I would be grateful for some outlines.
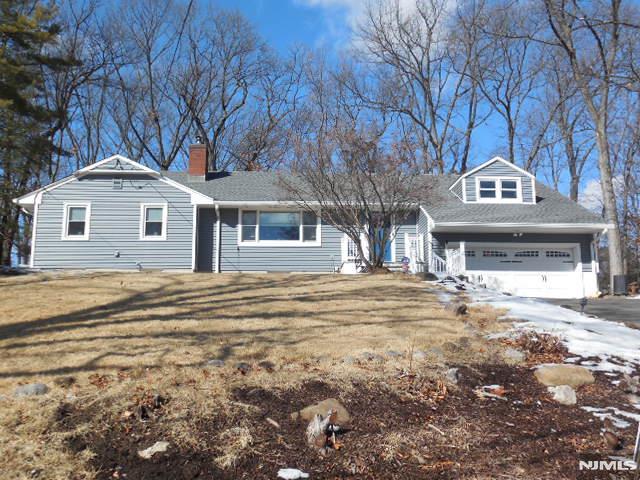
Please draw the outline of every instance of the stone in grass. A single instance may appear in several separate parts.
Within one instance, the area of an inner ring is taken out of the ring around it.
[[[298,469],[292,468],[283,468],[278,471],[277,477],[286,480],[292,480],[305,479],[309,478],[309,474],[302,471]]]
[[[566,405],[575,405],[577,400],[576,398],[576,394],[573,388],[568,385],[558,385],[560,386],[548,387],[548,391],[553,395],[553,400],[561,404]]]
[[[467,314],[468,313],[468,309],[467,305],[461,302],[451,302],[447,304],[445,308],[457,316],[462,316]]]
[[[422,350],[415,350],[412,355],[414,360],[420,360],[418,361],[426,360],[428,356],[427,352],[426,352]]]
[[[273,372],[275,369],[275,365],[273,362],[266,360],[258,362],[258,367],[269,372]]]
[[[449,368],[445,374],[445,378],[449,383],[453,384],[457,384],[458,382],[458,368]]]
[[[403,356],[404,355],[400,352],[393,350],[389,350],[385,352],[387,356],[393,358],[399,358]]]
[[[241,374],[245,375],[251,371],[251,365],[245,362],[240,362],[236,363],[235,367]]]
[[[567,385],[573,388],[576,388],[582,385],[594,383],[595,380],[592,373],[584,367],[576,365],[558,364],[546,365],[537,368],[534,374],[537,380],[545,386],[554,386]]]
[[[330,410],[334,410],[336,413],[336,423],[341,426],[348,425],[351,419],[349,412],[346,409],[336,398],[329,398],[291,414],[291,418],[295,421],[299,419],[309,422],[318,414],[325,417]]]
[[[212,359],[207,362],[207,366],[211,367],[215,367],[217,368],[226,366],[224,360],[218,359]]]
[[[384,357],[378,354],[370,352],[365,352],[361,354],[361,358],[364,360],[379,363],[383,363],[384,361]]]
[[[163,441],[159,441],[150,447],[143,450],[137,452],[139,456],[144,459],[149,459],[153,457],[157,453],[162,453],[166,452],[169,446],[169,442]]]
[[[520,350],[510,347],[505,349],[502,353],[504,360],[509,364],[516,364],[524,362],[526,358],[526,354]]]
[[[49,389],[46,384],[40,383],[34,383],[30,384],[22,385],[15,389],[14,394],[15,397],[35,396],[39,395],[43,395],[47,393]]]
[[[352,365],[356,363],[356,358],[352,356],[345,356],[342,361],[345,365]]]

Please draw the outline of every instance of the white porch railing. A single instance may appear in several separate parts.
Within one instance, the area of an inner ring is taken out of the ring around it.
[[[446,258],[447,270],[447,274],[454,276],[464,273],[464,252],[459,249],[447,249],[446,252],[447,260]]]
[[[462,253],[457,249],[448,249],[446,252],[446,260],[433,252],[429,261],[429,271],[436,274],[444,274],[454,276],[464,273],[464,258]]]
[[[439,273],[444,274],[448,273],[447,270],[447,262],[435,253],[432,253],[429,262],[429,272],[437,274]]]

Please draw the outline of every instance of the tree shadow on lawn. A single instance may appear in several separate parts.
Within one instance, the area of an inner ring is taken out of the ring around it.
[[[216,345],[217,353],[208,357],[226,360],[235,356],[241,358],[248,342],[265,355],[274,348],[294,347],[314,342],[322,335],[342,328],[375,326],[396,329],[405,327],[413,329],[437,322],[437,330],[449,336],[455,331],[446,314],[418,318],[410,315],[400,315],[395,307],[382,307],[376,303],[401,300],[406,307],[425,308],[425,298],[407,297],[407,290],[400,284],[392,284],[372,291],[369,285],[346,281],[342,284],[330,275],[241,279],[243,283],[208,284],[194,289],[195,284],[173,280],[147,291],[133,293],[126,298],[64,314],[0,327],[0,337],[18,340],[2,345],[0,349],[14,356],[33,357],[34,353],[21,355],[20,349],[49,347],[52,352],[57,346],[87,343],[87,349],[76,348],[68,354],[96,352],[95,357],[73,366],[57,366],[36,371],[18,370],[0,372],[0,378],[31,375],[53,375],[123,367],[98,363],[110,357],[139,358],[155,354],[152,367],[163,366],[162,359],[177,348]],[[30,337],[63,332],[73,333],[149,322],[162,324],[169,321],[197,321],[203,329],[180,329],[172,331],[95,335],[79,338],[37,339],[25,340]],[[121,350],[111,347],[104,351],[92,347],[90,342],[124,342]],[[207,321],[223,321],[236,328],[207,329]],[[301,319],[314,324],[304,326],[294,322],[275,326],[272,321]],[[192,361],[179,362],[181,366],[199,366],[206,360],[200,357]],[[157,313],[152,311],[166,307],[179,308],[179,312]],[[136,340],[152,342],[145,345],[135,345]],[[284,294],[274,289],[286,289],[292,294]],[[439,305],[435,298],[427,307]],[[348,306],[333,306],[346,301]],[[311,286],[315,291],[305,292]],[[363,299],[360,305],[356,299]]]

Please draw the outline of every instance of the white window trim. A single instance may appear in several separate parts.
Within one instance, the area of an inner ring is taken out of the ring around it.
[[[304,211],[299,209],[275,208],[246,208],[242,209],[238,209],[237,246],[246,246],[263,247],[267,246],[300,247],[316,247],[321,246],[321,222],[320,213],[316,210],[316,241],[310,241],[304,242],[302,239],[303,232],[302,215]],[[300,240],[260,240],[259,236],[260,226],[260,212],[287,212],[298,213],[300,216]],[[256,211],[256,241],[242,241],[242,215],[244,211]]]
[[[476,181],[476,202],[481,203],[523,203],[522,186],[522,182],[520,177],[508,177],[486,176],[475,177]],[[496,190],[496,198],[480,198],[480,181],[491,181],[495,182]],[[512,181],[516,182],[516,193],[517,197],[513,199],[509,198],[502,198],[502,181]]]
[[[63,217],[61,238],[62,240],[77,241],[88,241],[90,237],[91,203],[89,202],[82,202],[66,203],[63,204]],[[80,207],[85,208],[85,229],[83,235],[68,235],[68,221],[69,217],[68,212],[71,207]]]
[[[140,240],[147,241],[163,241],[167,239],[168,221],[168,207],[167,203],[141,203],[140,206],[139,238]],[[158,236],[145,236],[146,210],[148,208],[163,208],[162,223],[162,235]]]

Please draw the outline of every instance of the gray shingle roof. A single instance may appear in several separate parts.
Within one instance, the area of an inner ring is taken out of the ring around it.
[[[528,224],[544,223],[553,224],[604,224],[603,219],[540,182],[536,182],[538,200],[536,204],[504,204],[464,203],[449,191],[449,187],[456,181],[458,175],[442,175],[429,178],[430,191],[425,191],[423,205],[436,223],[447,222],[459,222],[476,223],[480,225],[491,223]],[[217,201],[251,202],[258,201],[283,201],[292,200],[281,186],[281,178],[285,178],[287,182],[301,182],[299,178],[286,173],[266,172],[239,172],[210,173],[205,180],[192,177],[184,172],[164,172],[166,176]]]
[[[464,222],[482,224],[493,223],[526,224],[546,223],[553,224],[604,224],[602,218],[552,189],[541,183],[536,181],[537,204],[464,203],[448,190],[458,177],[457,175],[444,175],[438,177],[434,185],[434,194],[425,198],[424,206],[436,223],[447,222]]]
[[[287,193],[282,187],[281,178],[285,178],[287,182],[296,182],[300,180],[289,174],[277,172],[253,172],[238,171],[234,172],[220,172],[208,174],[206,180],[195,178],[184,172],[165,172],[164,175],[190,188],[219,201],[284,201],[289,200]]]

